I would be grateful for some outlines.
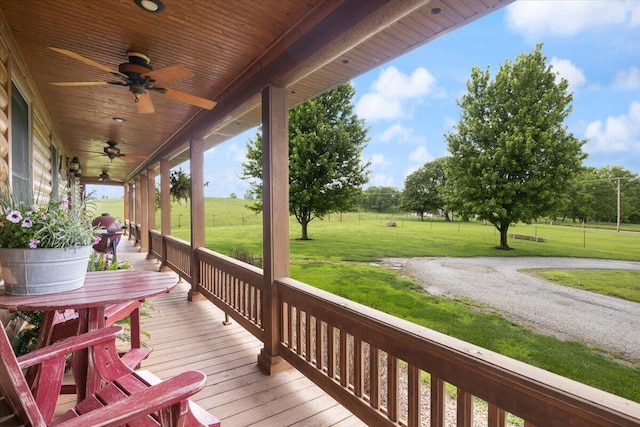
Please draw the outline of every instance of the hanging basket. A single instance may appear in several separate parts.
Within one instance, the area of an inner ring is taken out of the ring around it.
[[[50,248],[28,249],[16,249],[0,248],[0,266],[5,285],[5,293],[11,295],[41,295],[70,291],[83,287],[90,255],[92,250],[92,246],[81,246],[74,248]]]

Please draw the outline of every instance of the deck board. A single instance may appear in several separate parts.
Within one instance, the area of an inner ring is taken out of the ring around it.
[[[257,368],[257,357],[263,344],[233,321],[230,325],[223,325],[224,313],[208,301],[187,302],[188,283],[181,282],[170,293],[153,298],[152,303],[156,310],[150,319],[144,321],[142,329],[151,334],[149,339],[142,338],[153,350],[141,366],[161,378],[167,378],[189,369],[199,369],[207,375],[207,386],[192,399],[221,419],[223,427],[267,426],[271,427],[288,426],[365,426],[358,419],[299,372],[293,369],[270,376],[264,374]],[[132,243],[124,240],[118,248],[119,259],[131,261],[135,269],[158,269],[157,263],[147,260],[133,248]]]

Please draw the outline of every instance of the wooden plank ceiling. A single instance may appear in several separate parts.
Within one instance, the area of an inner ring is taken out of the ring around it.
[[[289,89],[289,105],[293,106],[338,84],[351,79],[468,22],[507,4],[512,0],[165,0],[162,13],[150,13],[139,8],[133,0],[86,1],[74,0],[0,0],[0,11],[14,37],[69,156],[79,156],[85,183],[95,180],[105,167],[112,178],[125,181],[144,168],[155,167],[160,158],[170,158],[175,165],[189,155],[186,150],[190,136],[204,137],[209,148],[260,123],[260,90],[270,82]],[[192,77],[165,84],[174,89],[216,101],[218,105],[210,112],[155,92],[151,96],[156,112],[142,115],[136,111],[133,97],[127,87],[111,85],[67,87],[53,86],[50,82],[91,81],[112,81],[118,79],[107,72],[54,51],[50,47],[69,50],[117,72],[120,63],[127,63],[127,51],[136,51],[147,55],[155,69],[179,63],[193,73]],[[125,156],[111,161],[102,152],[108,140],[116,142]],[[114,122],[113,117],[125,118],[125,123]]]

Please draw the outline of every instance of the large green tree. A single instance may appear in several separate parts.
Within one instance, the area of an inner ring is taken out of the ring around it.
[[[559,79],[542,53],[542,45],[538,45],[530,54],[520,54],[514,62],[505,61],[491,81],[489,68],[484,71],[475,66],[467,83],[467,92],[458,103],[461,108],[461,118],[454,131],[446,135],[451,156],[448,166],[448,179],[452,180],[453,200],[460,214],[474,215],[493,224],[500,233],[499,249],[508,249],[508,226],[519,221],[528,221],[553,212],[567,187],[567,183],[576,175],[585,156],[582,150],[583,142],[568,132],[564,122],[572,110],[572,98],[566,79]]]
[[[380,212],[389,212],[396,211],[400,208],[401,191],[393,187],[379,186],[373,186],[366,189],[364,192],[362,200],[362,205],[365,209]]]
[[[294,108],[289,111],[289,209],[301,226],[301,240],[308,240],[308,223],[316,218],[321,218],[330,213],[348,210],[360,199],[362,185],[368,181],[368,163],[363,163],[361,159],[362,152],[366,145],[368,130],[361,119],[355,114],[352,101],[355,91],[350,83],[345,83]],[[258,211],[262,210],[262,145],[261,134],[257,133],[255,140],[249,140],[247,147],[247,160],[243,165],[242,178],[249,182],[256,201],[252,208]]]
[[[423,219],[425,213],[429,212],[436,213],[438,210],[443,212],[447,221],[451,220],[449,219],[445,196],[446,188],[446,182],[445,165],[448,159],[444,157],[427,163],[411,174],[405,180],[402,201],[402,205],[404,209],[417,213]]]

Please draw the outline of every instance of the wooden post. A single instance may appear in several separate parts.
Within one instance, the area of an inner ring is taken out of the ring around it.
[[[264,269],[264,290],[262,298],[263,317],[262,323],[266,333],[264,347],[258,357],[258,365],[265,373],[271,374],[290,368],[289,364],[280,357],[278,349],[281,338],[281,308],[277,291],[274,285],[274,278],[289,276],[289,201],[288,170],[288,126],[286,89],[269,86],[262,91],[262,119],[263,133],[262,137],[263,153],[263,247]]]
[[[148,252],[149,248],[149,205],[148,201],[149,197],[148,192],[148,178],[147,174],[140,174],[140,202],[141,206],[140,215],[140,243],[140,252]]]
[[[141,181],[140,176],[137,176],[135,180],[134,189],[135,208],[134,215],[134,220],[133,225],[137,230],[137,226],[141,219]],[[136,230],[135,235],[135,241],[133,246],[141,244],[138,241],[140,237]]]
[[[162,255],[160,271],[168,271],[172,270],[166,265],[166,259],[167,249],[165,236],[171,235],[171,211],[170,188],[170,165],[168,159],[162,159],[160,162],[160,175],[161,197],[161,223],[162,245]]]
[[[147,184],[146,188],[147,198],[147,213],[148,225],[146,233],[147,241],[147,254],[146,259],[151,259],[155,258],[151,251],[151,238],[150,231],[156,229],[155,188],[155,171],[152,169],[147,169]]]
[[[122,226],[124,227],[123,231],[125,235],[128,231],[129,230],[125,226],[130,220],[131,216],[129,198],[129,190],[130,186],[127,182],[123,184],[124,190],[124,195],[123,199],[124,207],[123,206],[124,216]]]
[[[204,140],[192,138],[190,142],[191,194],[190,206],[191,216],[191,275],[192,279],[191,284],[191,289],[188,296],[189,301],[199,300],[204,298],[197,290],[199,283],[199,262],[197,258],[195,250],[199,247],[205,246],[204,207]]]
[[[129,182],[128,187],[128,195],[129,217],[128,215],[129,223],[129,240],[131,240],[133,236],[133,233],[131,233],[131,224],[135,225],[135,218],[134,186],[134,182]]]

